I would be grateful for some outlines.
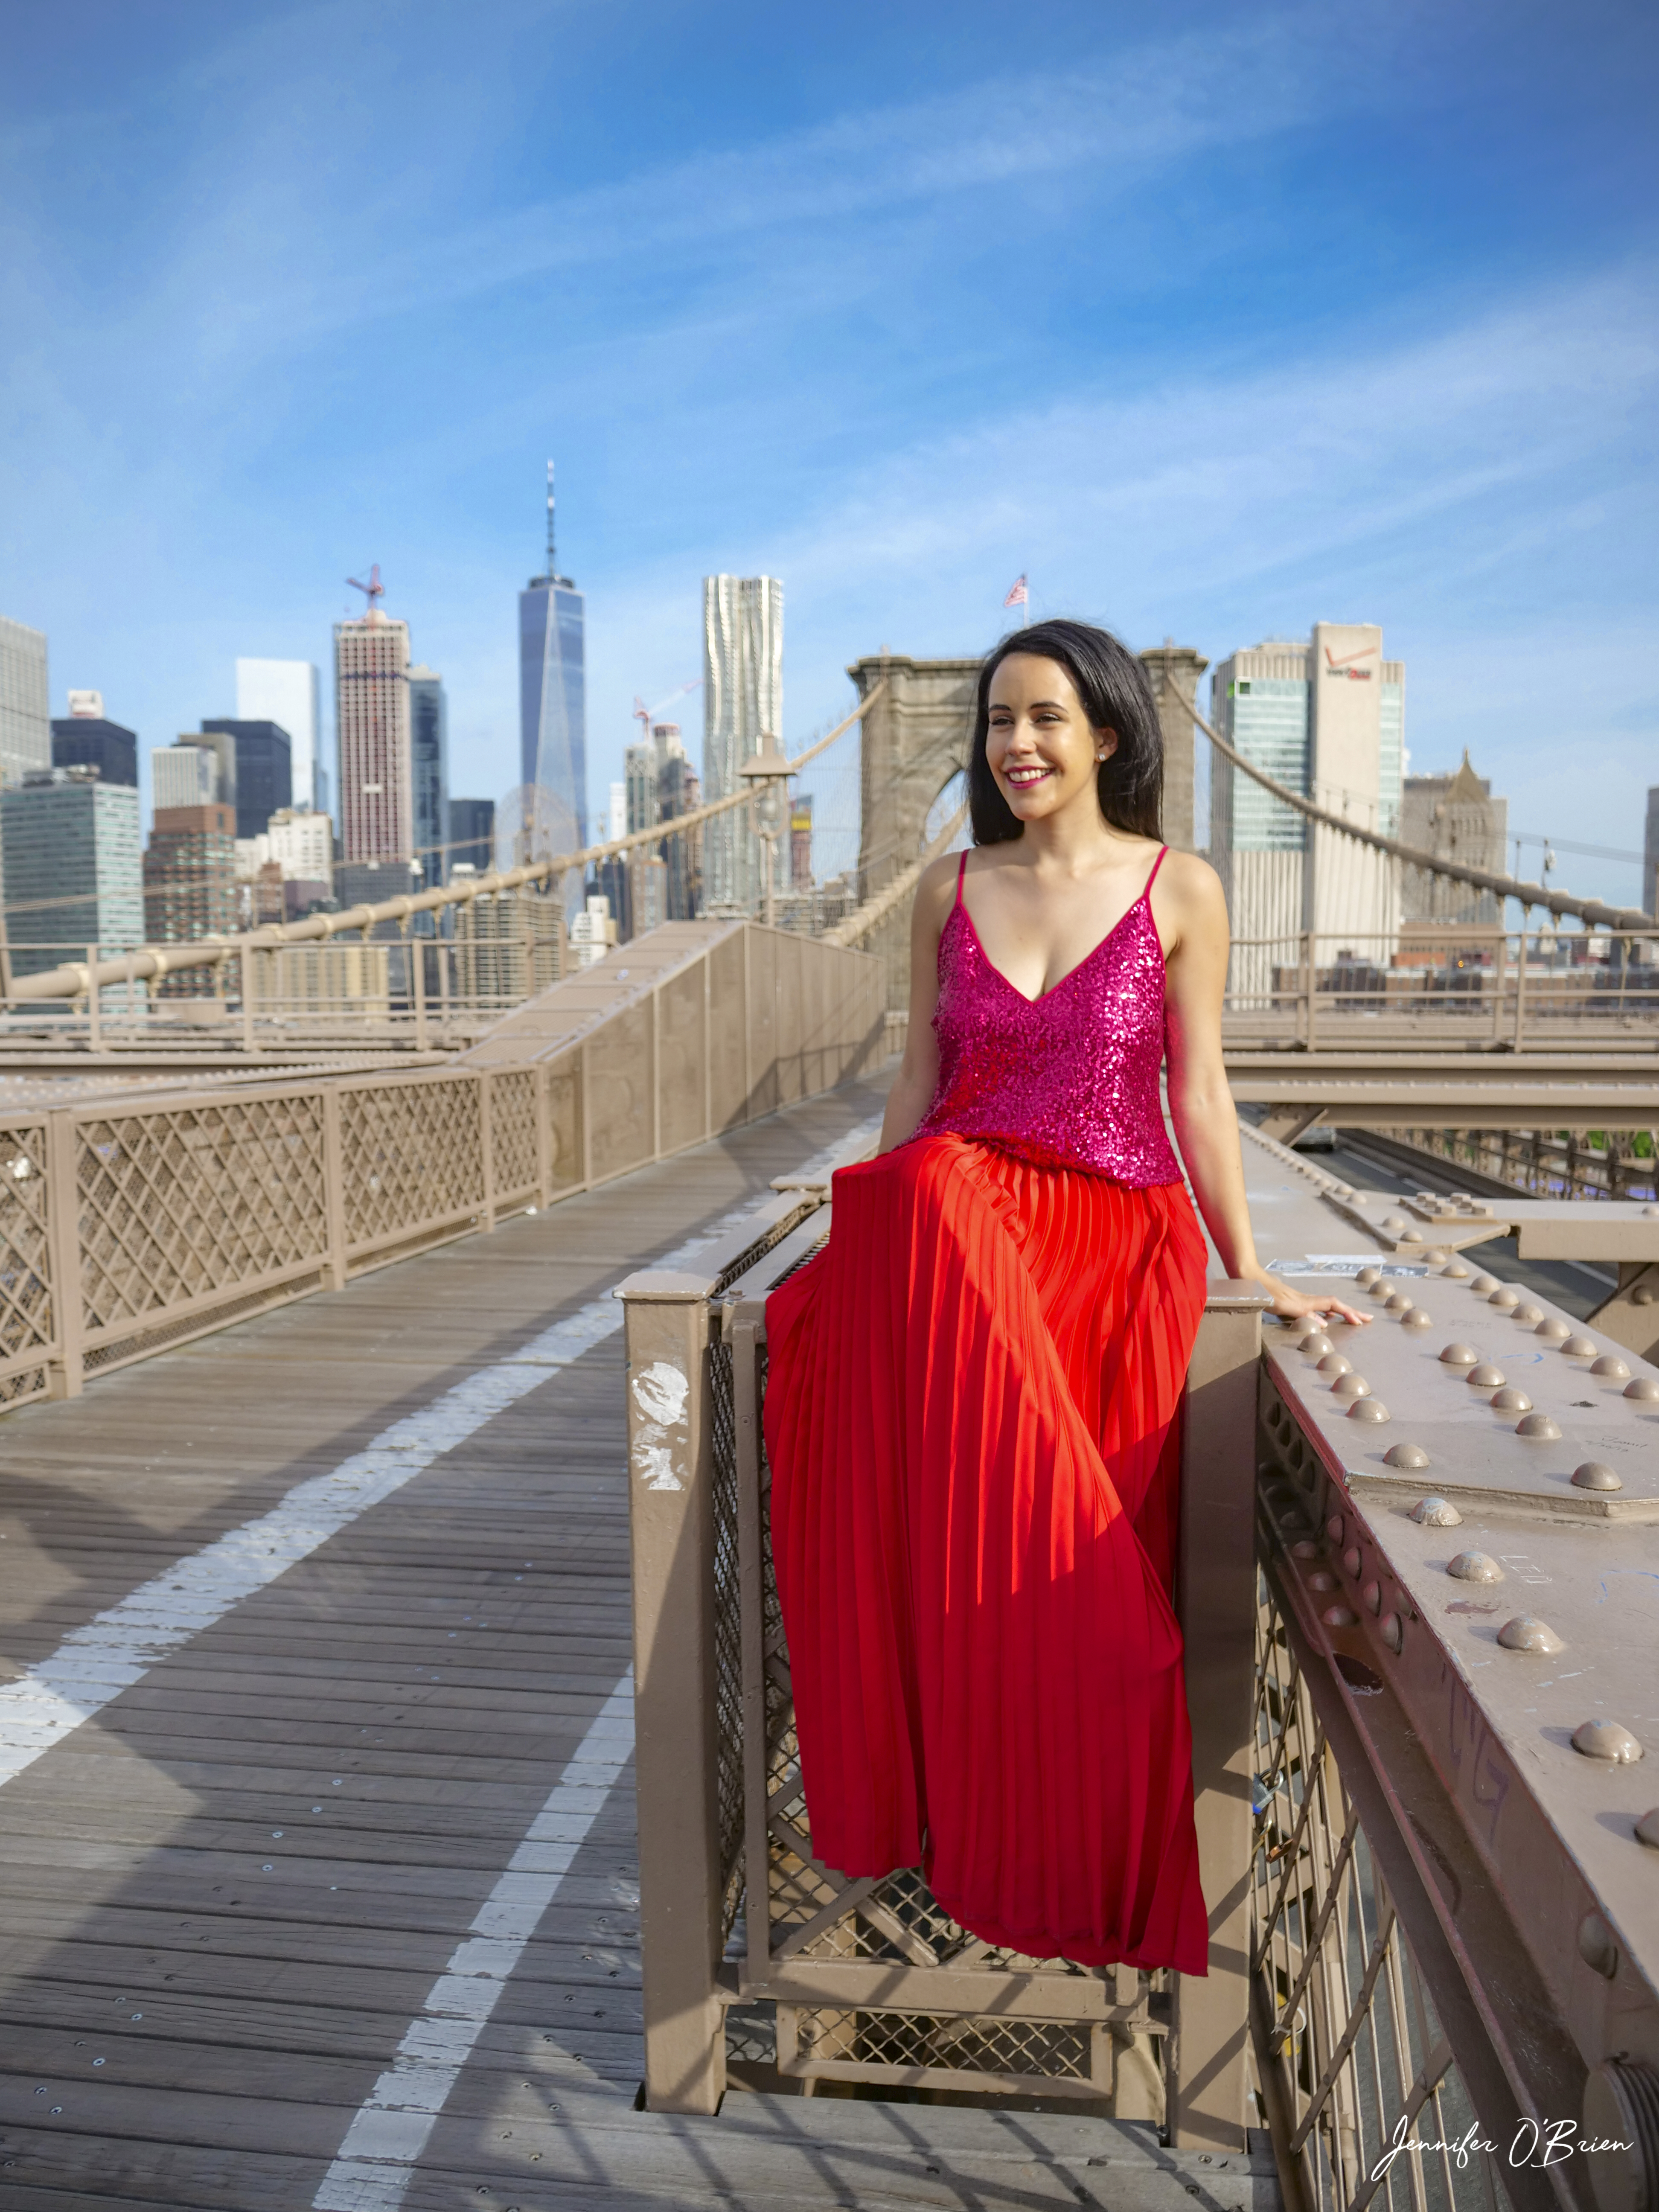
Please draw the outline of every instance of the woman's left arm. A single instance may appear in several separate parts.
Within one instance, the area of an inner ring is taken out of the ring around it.
[[[1258,1283],[1272,1295],[1273,1312],[1286,1320],[1332,1313],[1354,1323],[1371,1317],[1332,1296],[1306,1297],[1262,1267],[1256,1255],[1246,1195],[1237,1113],[1226,1076],[1222,1042],[1222,1018],[1230,947],[1228,921],[1221,884],[1212,871],[1194,856],[1172,854],[1161,873],[1153,903],[1166,943],[1166,1011],[1169,1100],[1181,1152],[1202,1217],[1230,1278]]]

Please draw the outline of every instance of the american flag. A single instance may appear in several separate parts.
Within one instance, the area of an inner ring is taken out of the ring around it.
[[[1012,585],[1004,601],[1005,608],[1027,605],[1029,598],[1026,575],[1023,573]]]

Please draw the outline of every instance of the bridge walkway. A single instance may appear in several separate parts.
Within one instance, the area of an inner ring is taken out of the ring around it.
[[[628,1668],[630,1626],[618,1278],[714,1229],[877,1110],[880,1086],[857,1083],[593,1193],[230,1328],[94,1382],[76,1401],[25,1407],[4,1423],[0,1518],[0,2200],[13,2212],[209,2207],[214,2212],[656,2206],[1184,2204],[1201,2183],[1152,2133],[1062,2113],[1002,2113],[735,2094],[714,2122],[635,2112],[641,2058]],[[1267,2183],[1240,2172],[1200,2191],[1222,2212],[1257,2203]]]

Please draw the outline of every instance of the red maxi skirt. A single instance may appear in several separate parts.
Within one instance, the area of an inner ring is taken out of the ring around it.
[[[855,1878],[921,1865],[939,1902],[986,1942],[1033,1957],[1207,1971],[1207,1921],[1198,1876],[1181,1638],[1170,1601],[1178,1524],[1179,1401],[1205,1296],[1206,1248],[1182,1185],[1131,1189],[1085,1171],[1036,1166],[993,1146],[941,1135],[837,1173],[829,1246],[769,1299],[765,1429],[773,1474],[772,1532],[813,1845],[821,1862]]]

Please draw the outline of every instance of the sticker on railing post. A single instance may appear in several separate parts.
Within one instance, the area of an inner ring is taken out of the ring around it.
[[[672,1467],[672,1448],[666,1431],[684,1425],[689,1390],[687,1374],[668,1361],[654,1361],[633,1380],[631,1389],[638,1419],[630,1445],[630,1458],[635,1472],[652,1491],[681,1491],[684,1486]]]

